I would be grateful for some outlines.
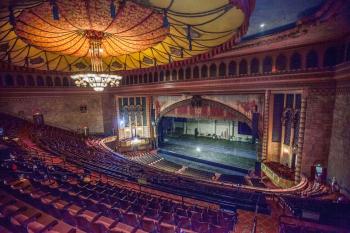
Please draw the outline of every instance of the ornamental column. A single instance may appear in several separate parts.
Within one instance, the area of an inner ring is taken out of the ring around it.
[[[270,100],[271,92],[270,90],[266,90],[265,93],[263,119],[263,130],[262,149],[262,154],[261,161],[263,161],[267,159],[268,147],[268,134],[269,120],[269,116]]]
[[[146,113],[147,123],[149,131],[149,135],[148,135],[153,146],[154,146],[154,131],[153,129],[151,116],[152,112],[151,105],[152,107],[151,100],[152,97],[151,96],[147,96],[146,99],[146,107],[147,111]]]
[[[300,117],[299,129],[297,150],[296,159],[295,178],[295,183],[299,183],[301,178],[301,171],[302,157],[304,141],[305,125],[306,116],[307,98],[307,93],[305,89],[302,94],[301,102]]]

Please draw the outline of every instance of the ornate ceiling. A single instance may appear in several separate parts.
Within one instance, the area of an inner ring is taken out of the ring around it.
[[[207,53],[213,48],[233,40],[246,32],[249,18],[254,6],[254,0],[160,0],[138,1],[104,0],[39,0],[15,1],[8,0],[0,2],[0,60],[16,65],[45,70],[51,70],[69,72],[90,71],[90,56],[91,42],[99,41],[103,61],[103,70],[110,71],[144,68],[185,59],[200,54]]]

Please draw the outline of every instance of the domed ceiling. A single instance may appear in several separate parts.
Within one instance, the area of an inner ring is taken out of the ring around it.
[[[206,53],[212,49],[226,42],[233,41],[246,32],[250,14],[254,7],[254,0],[151,0],[147,1],[103,0],[52,0],[48,1],[40,0],[14,1],[9,0],[0,2],[0,60],[16,65],[39,69],[69,72],[87,71],[91,70],[91,51],[97,48],[91,47],[97,43],[99,52],[102,58],[104,71],[115,71],[119,70],[144,68],[185,59],[200,54]]]

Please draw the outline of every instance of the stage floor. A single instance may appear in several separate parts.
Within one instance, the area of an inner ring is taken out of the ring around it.
[[[240,142],[234,142],[226,140],[218,140],[202,137],[195,138],[194,136],[183,136],[179,137],[166,137],[164,144],[160,146],[160,149],[172,152],[190,157],[197,159],[204,160],[220,164],[246,169],[248,170],[254,168],[257,157],[256,152],[255,145],[250,143]],[[168,158],[172,156],[167,156]]]

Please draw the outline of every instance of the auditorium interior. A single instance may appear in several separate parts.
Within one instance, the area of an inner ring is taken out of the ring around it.
[[[51,0],[0,0],[0,233],[72,233],[76,232],[105,233],[350,233],[350,0]]]

